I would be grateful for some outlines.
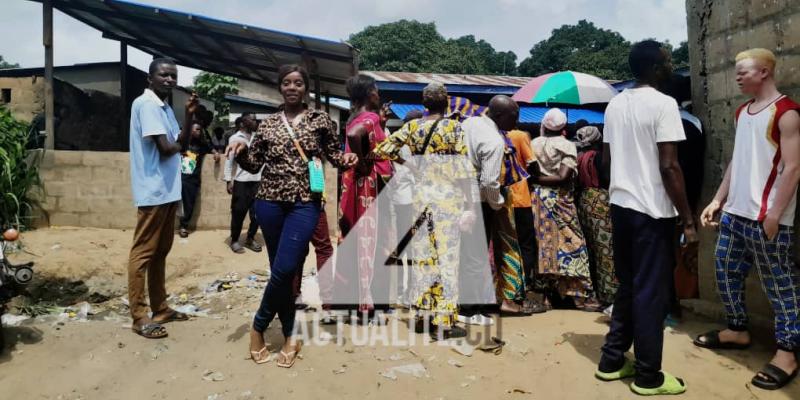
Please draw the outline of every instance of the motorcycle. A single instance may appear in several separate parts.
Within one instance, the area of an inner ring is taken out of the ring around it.
[[[8,229],[2,235],[0,242],[0,352],[4,351],[5,345],[2,324],[2,316],[5,311],[5,306],[8,301],[19,294],[22,288],[33,279],[33,262],[17,265],[12,264],[6,256],[6,250],[17,240],[19,235],[17,231],[13,229]]]

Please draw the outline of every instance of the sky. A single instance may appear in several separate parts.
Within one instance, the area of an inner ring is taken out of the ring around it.
[[[464,0],[457,1],[427,0],[388,1],[384,0],[295,0],[291,1],[253,0],[202,1],[196,0],[138,0],[150,5],[256,26],[334,40],[346,40],[350,35],[368,26],[404,19],[414,19],[424,22],[435,22],[440,33],[448,38],[471,34],[492,44],[497,51],[514,51],[520,62],[528,56],[530,48],[536,43],[549,37],[553,29],[585,19],[593,22],[599,27],[617,31],[630,41],[652,38],[669,41],[676,45],[687,38],[685,2],[681,0]],[[36,2],[19,0],[0,0],[0,53],[6,61],[19,64],[23,67],[42,67],[45,60],[42,44],[42,5]],[[70,65],[78,63],[117,61],[119,57],[119,42],[103,39],[100,32],[56,10],[54,17],[54,51],[55,65]],[[143,70],[147,68],[151,56],[129,47],[129,64]],[[182,66],[179,70],[179,84],[189,86],[196,71]]]

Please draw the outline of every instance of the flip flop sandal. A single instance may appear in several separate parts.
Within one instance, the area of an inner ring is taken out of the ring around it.
[[[663,395],[678,395],[684,393],[686,390],[686,384],[681,378],[677,378],[666,372],[662,372],[664,377],[664,381],[661,386],[654,388],[642,388],[633,383],[630,386],[631,390],[635,393],[642,396]]]
[[[727,342],[721,342],[719,336],[720,330],[713,330],[706,333],[699,335],[694,339],[693,344],[698,347],[710,349],[737,350],[743,350],[749,348],[751,344],[742,344]]]
[[[177,321],[187,321],[191,318],[187,314],[179,312],[175,310],[169,310],[169,315],[163,319],[159,319],[155,322],[159,324],[164,324]]]
[[[529,300],[525,300],[523,304],[523,311],[524,311],[530,314],[539,314],[544,313],[548,310],[547,306],[541,303]]]
[[[277,366],[284,368],[291,368],[295,363],[299,354],[301,347],[299,343],[295,345],[295,350],[287,353],[281,350],[280,353],[286,361],[291,355],[291,361],[287,362],[277,362]]]
[[[765,376],[764,378],[759,375],[754,376],[751,381],[753,385],[765,390],[778,390],[790,383],[798,374],[800,367],[796,368],[792,374],[788,374],[780,368],[771,364],[767,364],[760,372],[760,374]]]
[[[150,339],[157,339],[164,338],[168,336],[166,329],[161,325],[157,323],[150,323],[137,327],[132,328],[133,332],[143,337]]]
[[[606,373],[602,372],[598,369],[595,373],[595,377],[603,381],[614,381],[624,379],[635,376],[635,370],[634,363],[630,360],[626,359],[623,366],[620,370],[614,372]]]
[[[269,353],[266,346],[264,346],[261,350],[257,351],[250,351],[250,355],[252,360],[257,364],[262,364],[266,363],[270,361]]]
[[[481,344],[478,349],[485,352],[490,352],[496,355],[501,355],[503,348],[506,344],[506,342],[496,337],[492,337],[490,342]]]

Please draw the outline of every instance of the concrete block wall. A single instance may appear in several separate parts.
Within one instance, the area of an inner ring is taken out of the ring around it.
[[[755,47],[762,47],[774,51],[778,57],[777,78],[781,90],[796,100],[800,100],[800,1],[792,0],[686,0],[692,85],[693,111],[703,122],[706,130],[707,144],[707,161],[705,165],[705,184],[702,200],[704,204],[712,198],[721,180],[733,151],[734,139],[734,112],[747,98],[741,95],[735,82],[735,57],[738,52]],[[704,229],[700,234],[701,243],[700,260],[700,287],[702,299],[719,304],[715,286],[713,255],[716,239],[716,232]],[[747,299],[750,311],[763,317],[771,316],[770,307],[758,283],[756,271],[752,271],[748,284]]]
[[[49,225],[126,229],[134,229],[136,221],[136,209],[133,203],[130,184],[129,153],[118,152],[63,151],[45,151],[40,174],[45,186],[45,196],[42,206],[49,216]],[[223,163],[214,164],[213,156],[209,155],[204,162],[202,174],[202,186],[195,212],[195,224],[198,229],[228,229],[230,225],[230,198],[222,181]],[[337,213],[336,170],[326,165],[326,179],[329,201],[326,208],[331,236],[335,234]],[[48,220],[41,217],[38,226],[48,226]]]

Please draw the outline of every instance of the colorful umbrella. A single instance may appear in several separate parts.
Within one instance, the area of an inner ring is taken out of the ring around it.
[[[542,75],[533,79],[514,94],[513,99],[518,102],[533,103],[553,103],[579,105],[595,103],[608,103],[618,92],[608,82],[592,75],[569,71],[564,71]]]

